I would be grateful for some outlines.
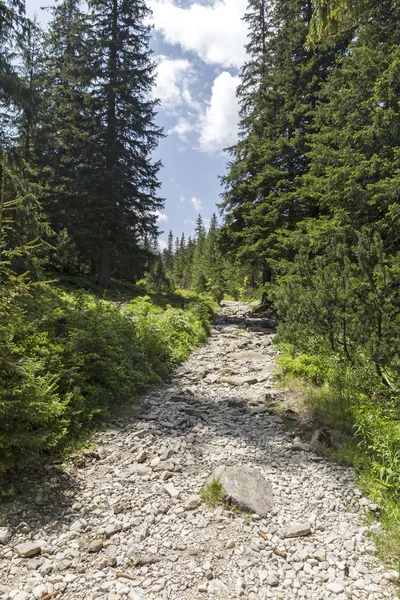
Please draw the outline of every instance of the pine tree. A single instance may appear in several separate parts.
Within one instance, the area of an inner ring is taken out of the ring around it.
[[[230,150],[232,158],[227,175],[223,179],[224,190],[222,206],[226,223],[223,237],[227,250],[233,251],[240,260],[259,265],[265,285],[271,280],[273,263],[287,253],[280,241],[280,229],[294,230],[297,222],[315,213],[315,207],[306,196],[300,198],[298,189],[300,178],[308,169],[307,136],[314,126],[313,113],[320,87],[336,57],[336,50],[327,48],[325,52],[315,53],[304,47],[313,6],[308,0],[276,0],[266,14],[263,2],[251,2],[248,18],[250,22],[262,19],[261,28],[251,30],[248,50],[251,60],[242,70],[242,85],[239,89],[241,105],[241,135],[238,144]],[[339,47],[345,46],[338,42]]]
[[[384,234],[389,232],[391,218],[389,214],[397,203],[399,182],[398,160],[400,143],[399,76],[400,12],[397,4],[388,0],[371,9],[365,23],[360,25],[357,31],[357,39],[352,42],[323,87],[315,114],[316,129],[310,139],[310,170],[302,182],[304,191],[318,207],[318,214],[331,219],[343,214],[343,221],[351,224],[353,229],[361,230],[362,226],[374,224]],[[390,237],[390,245],[395,241]]]
[[[172,231],[170,231],[168,236],[167,247],[163,250],[162,255],[163,261],[165,268],[166,273],[169,278],[170,276],[171,278],[174,264],[174,240]]]
[[[193,252],[191,259],[191,263],[192,267],[191,272],[191,288],[198,293],[206,291],[207,283],[205,256],[205,252],[206,232],[201,214],[199,214],[196,220],[195,227],[195,238]]]
[[[43,236],[49,233],[46,219],[39,201],[39,187],[37,183],[37,173],[34,167],[29,161],[30,156],[32,131],[35,124],[35,109],[39,102],[36,88],[38,69],[38,53],[37,48],[40,43],[40,31],[36,24],[25,17],[25,3],[17,0],[0,2],[0,146],[8,167],[1,167],[6,173],[6,178],[3,183],[4,195],[3,202],[12,203],[13,210],[12,226],[8,225],[8,214],[6,210],[7,219],[2,222],[4,251],[9,252],[12,257],[10,266],[16,274],[28,271],[33,278],[38,276],[44,264],[43,256],[48,249],[40,243]],[[18,252],[15,248],[24,248],[29,250]]]
[[[204,249],[204,259],[205,267],[206,287],[207,291],[211,292],[216,299],[220,302],[223,298],[226,286],[225,283],[225,263],[220,246],[219,233],[216,214],[213,214],[211,220],[209,229],[205,240]]]
[[[43,64],[40,85],[41,101],[38,117],[40,124],[35,137],[34,156],[43,189],[43,204],[53,229],[57,233],[65,230],[80,255],[82,265],[90,267],[95,263],[97,239],[95,223],[96,205],[96,182],[93,172],[93,166],[99,159],[97,134],[98,130],[91,91],[90,58],[87,15],[81,10],[81,0],[64,0],[52,9],[53,18],[44,37],[42,60]]]
[[[0,4],[0,111],[0,143],[4,144],[9,139],[11,134],[10,127],[12,127],[14,114],[12,113],[18,105],[21,93],[21,84],[16,66],[16,57],[21,47],[24,43],[24,38],[26,27],[28,22],[25,16],[25,2],[22,0],[2,0]]]
[[[364,21],[360,23],[355,37],[323,85],[314,114],[315,126],[309,137],[309,168],[300,181],[299,196],[308,199],[316,208],[316,215],[299,223],[296,231],[286,233],[285,242],[294,252],[294,261],[279,264],[281,276],[274,291],[275,302],[285,321],[280,333],[298,349],[305,352],[317,347],[319,353],[332,354],[355,369],[362,367],[367,372],[375,371],[375,376],[388,388],[397,387],[400,379],[398,350],[394,340],[399,334],[400,297],[398,285],[394,283],[399,274],[400,246],[399,226],[400,216],[398,193],[400,182],[399,158],[400,154],[400,133],[399,86],[400,8],[397,3],[387,1],[370,7]]]
[[[184,234],[182,233],[180,240],[177,236],[175,241],[174,264],[172,276],[172,280],[174,287],[182,288],[185,286],[186,274],[185,262],[186,252],[186,243]]]
[[[93,97],[96,104],[98,131],[97,140],[100,159],[93,167],[96,180],[96,211],[91,216],[97,234],[98,254],[98,282],[103,288],[110,285],[112,255],[118,257],[122,253],[134,254],[138,244],[138,238],[146,232],[156,234],[156,217],[153,211],[163,207],[163,202],[158,196],[159,183],[156,177],[161,164],[150,157],[162,134],[160,129],[154,124],[156,102],[148,97],[154,81],[154,66],[149,48],[150,27],[144,23],[149,11],[142,0],[88,0],[91,41],[96,58],[92,73]]]
[[[17,120],[18,134],[18,144],[25,159],[29,161],[32,159],[32,153],[35,141],[35,131],[38,125],[38,115],[42,101],[40,89],[43,65],[42,42],[42,31],[36,19],[33,21],[28,21],[26,27],[25,42],[21,47],[19,53],[19,57],[21,64],[19,70],[21,82],[21,90],[20,113]]]

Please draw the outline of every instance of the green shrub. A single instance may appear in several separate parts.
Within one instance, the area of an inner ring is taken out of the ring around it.
[[[190,306],[187,311],[169,306],[164,310],[154,306],[149,297],[143,297],[131,301],[126,308],[126,313],[130,315],[136,323],[139,339],[157,372],[164,373],[171,367],[184,360],[192,349],[206,338],[207,332],[205,318],[206,310],[199,305]],[[200,311],[201,317],[195,314]]]
[[[368,465],[369,479],[373,484],[375,497],[380,503],[385,493],[389,491],[391,496],[400,501],[400,423],[397,415],[383,414],[381,408],[371,404],[367,407],[363,406],[356,411],[354,430],[359,449],[368,456]]]
[[[46,285],[36,286],[25,298],[24,310],[20,309],[9,327],[1,329],[3,353],[0,368],[2,387],[0,393],[0,470],[4,471],[34,463],[45,452],[56,449],[82,433],[87,428],[110,417],[116,407],[129,403],[148,385],[159,382],[170,368],[186,358],[191,350],[205,339],[210,308],[206,301],[193,297],[187,310],[167,306],[165,310],[154,305],[149,297],[140,297],[132,301],[123,309],[112,303],[82,292],[68,292]]]

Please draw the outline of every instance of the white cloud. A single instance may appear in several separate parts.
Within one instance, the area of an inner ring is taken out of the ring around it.
[[[193,122],[192,124],[186,117],[180,117],[177,122],[175,126],[169,129],[167,133],[170,134],[176,133],[182,141],[187,141],[187,135],[197,129],[197,125]]]
[[[202,204],[201,200],[195,197],[192,197],[191,201],[193,206],[196,211],[197,212],[201,212],[203,209],[204,208]]]
[[[168,130],[167,134],[176,134],[183,142],[188,143],[190,133],[196,133],[198,138],[198,147],[202,152],[211,153],[221,152],[225,147],[235,144],[237,140],[238,124],[238,102],[236,96],[236,88],[240,81],[240,77],[232,76],[229,72],[225,71],[216,77],[212,85],[211,96],[205,107],[198,105],[197,111],[185,111],[184,116],[180,116],[175,125]],[[181,151],[186,151],[185,145]]]
[[[166,110],[172,110],[191,100],[188,88],[189,81],[192,73],[192,68],[190,62],[186,59],[172,59],[160,54],[157,58],[157,71],[156,84],[153,89],[153,97],[161,99],[161,107]]]
[[[202,120],[202,124],[199,142],[200,148],[203,152],[219,152],[225,147],[235,144],[237,140],[238,124],[238,102],[236,96],[236,88],[240,81],[239,77],[233,76],[228,72],[225,71],[216,77],[213,84],[211,98],[208,105]]]
[[[162,213],[159,211],[154,211],[153,215],[154,214],[157,218],[157,221],[158,223],[163,222],[165,222],[169,220],[169,219],[167,215],[168,214]]]
[[[167,246],[168,245],[166,241],[160,238],[158,240],[158,244],[161,251],[165,249]]]
[[[150,7],[154,13],[151,20],[156,30],[162,34],[166,42],[173,44],[179,44],[185,51],[194,51],[205,63],[221,65],[225,67],[241,67],[245,60],[245,53],[244,46],[246,42],[247,28],[242,18],[246,10],[247,0],[216,0],[211,4],[205,5],[194,2],[187,8],[175,4],[173,0],[150,0]]]

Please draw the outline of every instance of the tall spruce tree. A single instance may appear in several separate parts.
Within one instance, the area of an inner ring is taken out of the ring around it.
[[[247,50],[251,59],[242,69],[242,84],[238,90],[241,107],[241,133],[239,143],[230,150],[232,158],[226,175],[222,180],[224,187],[222,207],[226,222],[224,238],[229,247],[234,249],[237,257],[261,265],[264,284],[271,280],[273,262],[286,253],[281,245],[278,232],[282,229],[293,229],[298,221],[314,213],[316,208],[298,195],[300,177],[308,170],[307,135],[315,125],[313,113],[320,87],[329,69],[335,62],[335,48],[326,48],[325,52],[315,53],[304,47],[312,13],[312,3],[308,0],[277,0],[266,10],[263,2],[251,0],[247,17],[248,22],[259,22],[259,27],[251,31]]]
[[[315,111],[316,128],[309,140],[309,171],[302,181],[304,192],[318,208],[318,215],[333,219],[341,214],[354,230],[361,230],[363,226],[372,226],[383,235],[389,234],[391,215],[397,204],[399,184],[400,114],[398,99],[400,91],[400,71],[399,67],[400,51],[400,8],[397,2],[386,0],[370,9],[357,31],[357,38],[349,46],[345,55],[338,60],[337,68],[332,71],[320,94],[320,101]],[[388,242],[393,248],[399,248],[399,237],[393,247],[394,238],[390,234]]]
[[[163,250],[162,255],[166,273],[169,278],[173,275],[172,274],[174,263],[174,240],[172,231],[170,231],[168,236],[167,247]]]
[[[199,214],[196,220],[195,227],[195,238],[193,246],[193,254],[191,260],[192,269],[191,272],[191,286],[197,293],[205,292],[207,283],[205,258],[204,254],[205,250],[206,232],[201,214]],[[190,249],[190,244],[188,244],[188,245]]]
[[[36,18],[32,21],[28,21],[26,26],[25,41],[21,47],[18,54],[20,64],[19,71],[21,82],[21,95],[19,115],[17,119],[18,135],[18,144],[25,159],[29,161],[32,157],[32,152],[34,147],[35,131],[38,124],[38,116],[40,105],[42,101],[40,90],[40,83],[43,73],[42,32]]]
[[[399,200],[400,172],[399,168],[400,144],[399,76],[400,12],[398,2],[387,1],[370,6],[345,54],[340,58],[324,84],[314,114],[315,126],[309,137],[309,170],[301,177],[299,193],[317,208],[315,215],[298,224],[297,230],[285,233],[286,243],[294,252],[294,261],[280,264],[281,276],[274,291],[276,305],[284,318],[281,333],[297,350],[330,354],[363,373],[368,378],[375,376],[386,387],[398,389],[400,378],[398,345],[394,342],[399,336],[400,295],[398,283],[400,259]]]
[[[110,285],[112,257],[117,260],[124,254],[134,256],[139,240],[146,232],[153,236],[156,231],[156,218],[154,211],[164,205],[158,194],[159,183],[156,177],[161,163],[152,159],[151,155],[163,133],[154,123],[157,102],[150,99],[150,91],[154,81],[154,66],[149,48],[150,27],[144,23],[149,12],[143,0],[88,0],[90,33],[95,59],[91,76],[92,95],[95,102],[98,131],[96,138],[98,146],[99,160],[93,166],[96,194],[96,208],[89,216],[96,231],[98,254],[98,282],[103,288]]]
[[[19,105],[19,101],[21,94],[21,83],[16,66],[15,60],[21,46],[23,46],[26,29],[28,21],[25,16],[25,4],[24,0],[2,0],[0,3],[0,143],[4,144],[10,137],[10,129],[13,125],[13,110]]]
[[[99,160],[97,139],[98,125],[96,121],[95,108],[91,92],[91,53],[87,34],[88,28],[87,14],[81,9],[81,0],[63,0],[52,9],[52,19],[44,38],[42,60],[43,64],[40,89],[42,99],[38,114],[40,125],[36,132],[34,154],[43,190],[43,205],[49,217],[51,225],[56,233],[64,231],[76,246],[83,267],[94,265],[96,258],[96,231],[94,226],[96,206],[96,193],[93,167]]]
[[[210,223],[209,229],[207,233],[204,245],[204,259],[205,269],[206,289],[209,291],[220,301],[223,297],[225,289],[225,262],[220,247],[219,232],[216,215],[213,213]]]
[[[174,264],[172,276],[172,282],[175,287],[184,287],[185,277],[185,267],[186,245],[185,237],[182,232],[181,238],[176,237],[174,247]]]
[[[35,112],[39,99],[36,89],[38,69],[38,46],[40,42],[40,32],[38,26],[25,17],[25,2],[15,1],[0,2],[0,145],[2,157],[0,171],[5,177],[3,188],[5,192],[4,203],[12,209],[2,208],[5,252],[12,256],[11,265],[16,273],[24,273],[28,271],[35,276],[39,273],[43,261],[41,257],[40,239],[48,230],[46,220],[38,200],[37,174],[30,161],[31,135],[35,120]],[[16,248],[26,248],[20,252]]]

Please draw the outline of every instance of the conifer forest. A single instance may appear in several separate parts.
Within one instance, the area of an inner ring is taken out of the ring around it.
[[[48,26],[27,18],[24,0],[0,0],[0,502],[18,495],[18,474],[74,452],[91,433],[128,409],[145,390],[160,383],[212,333],[212,317],[224,300],[247,303],[254,314],[266,315],[276,329],[274,343],[279,355],[276,379],[281,388],[302,390],[310,422],[328,432],[333,443],[318,447],[323,456],[355,469],[364,493],[380,507],[385,534],[380,543],[382,557],[398,567],[400,559],[400,1],[386,0],[349,3],[333,0],[249,0],[244,20],[248,29],[246,61],[240,70],[238,142],[225,150],[226,168],[220,175],[220,196],[209,224],[199,213],[191,236],[169,230],[166,247],[160,248],[157,215],[165,203],[160,190],[163,172],[155,150],[167,133],[156,123],[160,102],[152,97],[157,67],[151,48],[150,9],[144,0],[60,0],[52,4]]]

